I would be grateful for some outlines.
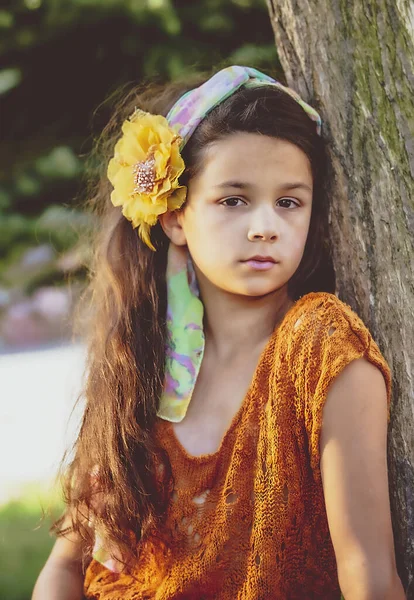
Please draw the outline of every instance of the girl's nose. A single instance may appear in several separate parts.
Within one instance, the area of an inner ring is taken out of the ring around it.
[[[277,239],[279,234],[277,220],[274,213],[270,214],[269,211],[262,210],[264,211],[256,211],[255,218],[250,220],[248,234],[248,239],[252,241],[259,239],[262,239],[272,241]]]

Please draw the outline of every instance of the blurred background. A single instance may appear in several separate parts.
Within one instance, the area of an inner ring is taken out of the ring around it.
[[[27,600],[54,541],[48,532],[51,518],[57,516],[63,507],[58,487],[53,480],[64,450],[75,437],[82,409],[81,401],[72,414],[72,408],[81,389],[85,349],[82,340],[72,336],[72,313],[85,282],[90,249],[85,241],[93,219],[81,206],[86,198],[86,181],[93,176],[94,166],[89,154],[111,111],[105,100],[123,84],[150,78],[167,81],[181,75],[228,64],[247,64],[282,78],[265,0],[2,0],[0,11],[0,386],[0,599]],[[43,509],[50,512],[40,524]]]

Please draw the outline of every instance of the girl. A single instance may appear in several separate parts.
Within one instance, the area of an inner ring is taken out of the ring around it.
[[[87,403],[73,461],[66,475],[67,512],[54,526],[59,536],[36,585],[33,599],[188,599],[257,600],[336,599],[400,599],[404,596],[395,565],[387,480],[386,439],[391,393],[390,370],[368,330],[352,309],[335,296],[327,243],[327,166],[319,114],[291,90],[253,68],[234,66],[222,70],[206,81],[129,94],[106,129],[113,157],[94,197],[102,218],[91,281],[93,315],[89,336]]]

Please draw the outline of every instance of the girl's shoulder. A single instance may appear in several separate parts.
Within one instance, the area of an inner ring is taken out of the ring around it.
[[[327,292],[310,292],[297,300],[295,304],[295,321],[293,325],[292,332],[305,331],[316,333],[327,326],[334,327],[364,336],[369,335],[369,330],[363,321],[350,305],[340,299],[334,294]]]
[[[280,349],[287,358],[293,369],[303,369],[304,362],[313,364],[315,369],[317,365],[327,361],[336,362],[344,356],[363,356],[367,354],[375,355],[378,362],[385,362],[369,329],[358,314],[345,302],[341,300],[334,294],[326,292],[311,292],[301,297],[295,304],[290,315],[283,325],[283,333],[279,338]]]
[[[332,381],[354,360],[364,359],[379,369],[383,375],[386,387],[388,415],[389,421],[392,389],[392,375],[390,367],[368,328],[356,312],[346,303],[333,294],[321,292],[304,295],[296,304],[296,310],[291,321],[289,332],[280,337],[287,339],[283,348],[286,367],[286,376],[292,382],[292,396],[297,415],[303,420],[309,439],[309,455],[311,459],[311,465],[320,480],[319,462],[320,458],[320,439],[322,424],[322,413]]]
[[[296,306],[305,312],[322,314],[328,311],[337,310],[347,313],[352,313],[357,316],[349,304],[343,301],[334,294],[329,292],[319,291],[321,292],[310,292],[299,298],[296,302]]]
[[[390,368],[371,332],[358,314],[346,303],[333,294],[325,292],[312,292],[304,296],[297,301],[296,306],[285,335],[281,337],[285,344],[284,351],[289,366],[296,379],[303,378],[305,383],[314,380],[315,384],[319,377],[326,377],[327,381],[335,376],[350,362],[355,359],[364,357],[381,369],[387,381],[388,388],[390,384]]]

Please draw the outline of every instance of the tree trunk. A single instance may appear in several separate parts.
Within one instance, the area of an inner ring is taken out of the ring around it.
[[[389,435],[389,463],[390,491],[398,568],[408,599],[414,600],[414,266],[414,4],[407,0],[320,0],[316,2],[289,0],[267,0],[279,55],[288,83],[321,112],[324,134],[330,143],[335,185],[331,196],[330,223],[338,296],[353,307],[368,326],[389,364],[393,374],[393,402]]]

